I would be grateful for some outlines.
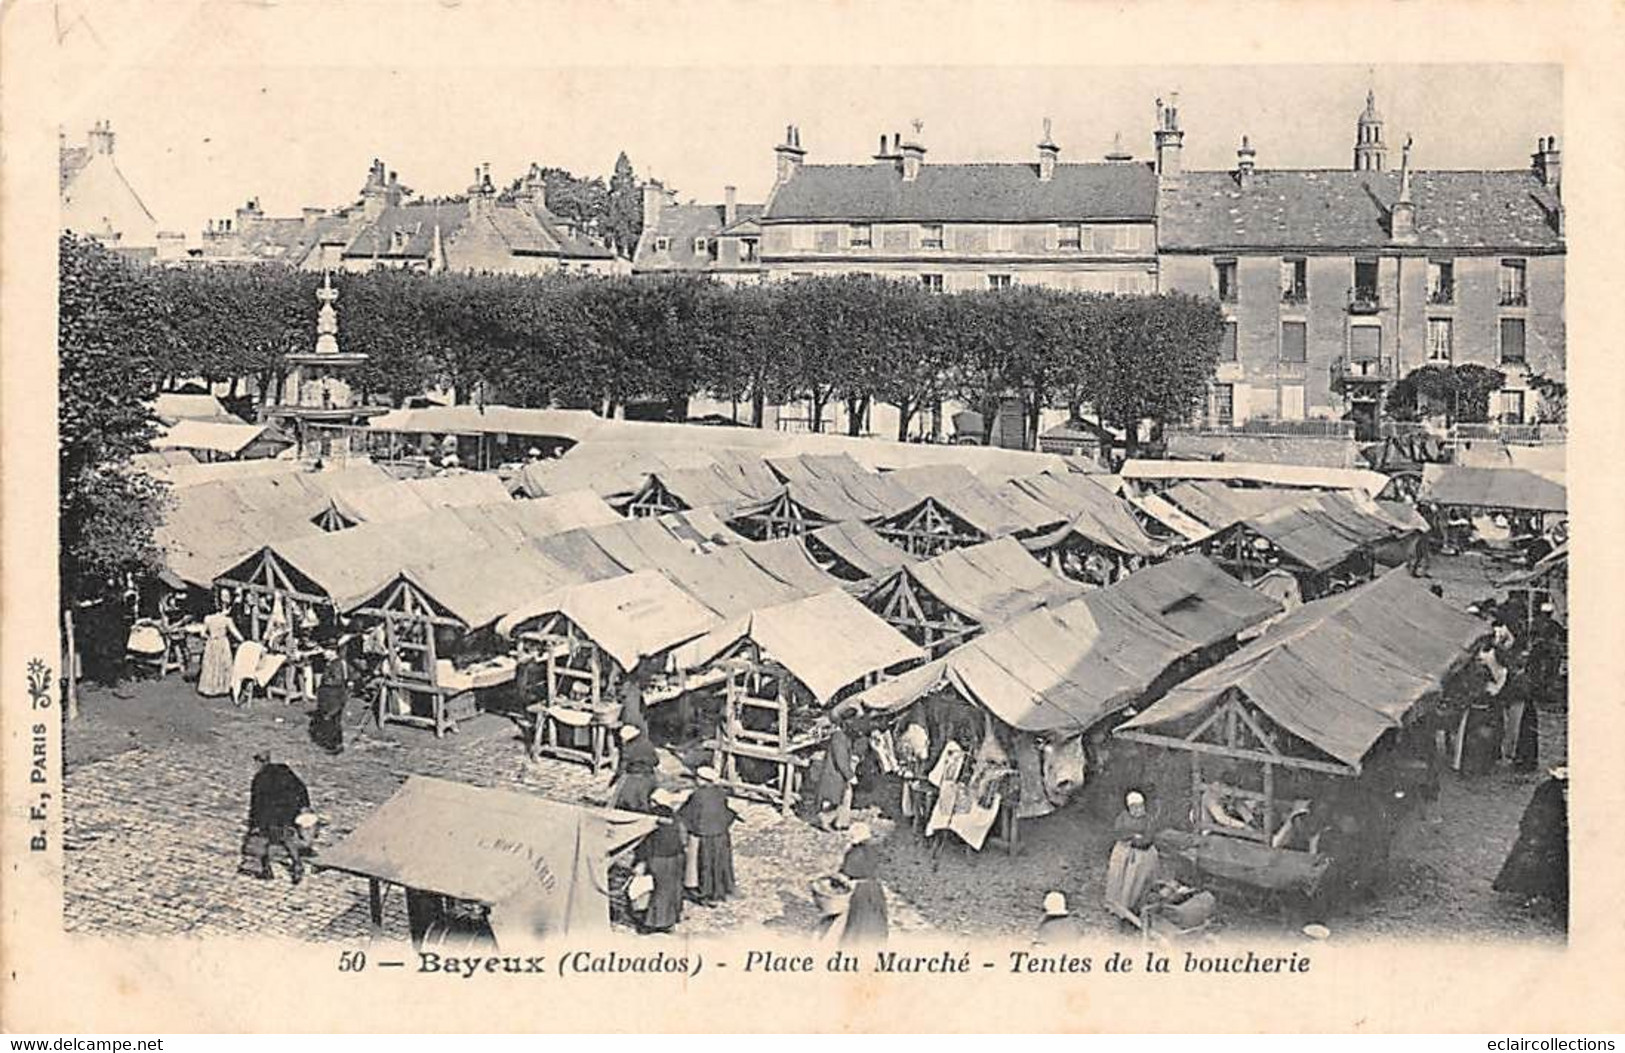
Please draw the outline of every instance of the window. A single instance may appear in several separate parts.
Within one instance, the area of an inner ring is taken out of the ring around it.
[[[654,243],[656,252],[665,252],[669,250],[670,244],[670,239],[666,237],[657,237]]]
[[[1526,267],[1525,261],[1520,259],[1507,259],[1501,261],[1499,282],[1500,296],[1500,304],[1504,306],[1525,306],[1527,302]]]
[[[1520,390],[1504,390],[1498,393],[1500,397],[1501,423],[1516,424],[1524,423],[1524,407],[1525,393]]]
[[[1361,325],[1350,328],[1350,357],[1356,362],[1376,362],[1381,358],[1382,330],[1379,325]]]
[[[1520,318],[1502,318],[1500,322],[1500,359],[1501,363],[1521,364],[1525,362],[1525,321]]]
[[[944,233],[942,224],[923,224],[920,229],[920,244],[922,249],[942,249],[944,245]]]
[[[939,274],[921,274],[920,281],[923,288],[930,292],[942,292],[944,287],[943,275]]]
[[[996,290],[1007,289],[1011,287],[1013,283],[1013,276],[1008,274],[991,274],[987,276],[989,288]]]
[[[702,236],[694,238],[693,248],[695,255],[705,255],[708,251],[708,239]]]
[[[1307,259],[1283,259],[1281,269],[1281,281],[1282,301],[1286,303],[1301,304],[1307,300]]]
[[[1235,302],[1237,297],[1237,264],[1235,260],[1219,260],[1214,262],[1215,281],[1218,297],[1221,302]]]
[[[1220,352],[1220,362],[1237,362],[1237,340],[1238,324],[1233,321],[1228,321],[1224,323]]]
[[[1213,388],[1212,403],[1212,415],[1214,423],[1221,426],[1231,426],[1234,421],[1234,386],[1230,384],[1215,384]]]
[[[851,248],[868,248],[872,246],[872,227],[869,223],[853,224],[849,226],[849,244]]]
[[[758,254],[758,244],[757,239],[751,238],[746,238],[740,240],[740,257],[743,262],[752,262],[756,261]]]
[[[1453,321],[1448,318],[1429,318],[1427,325],[1427,339],[1428,361],[1448,363],[1452,360],[1453,344]]]
[[[1292,363],[1306,363],[1306,322],[1283,322],[1281,329],[1281,361]]]
[[[1059,248],[1063,250],[1080,250],[1082,242],[1081,238],[1082,230],[1081,224],[1073,223],[1069,224],[1061,224],[1059,228]]]
[[[1428,304],[1447,305],[1454,303],[1454,278],[1452,261],[1430,260],[1428,264]]]
[[[1378,262],[1372,258],[1365,260],[1356,260],[1354,266],[1354,300],[1357,304],[1374,305],[1378,304]]]
[[[1300,421],[1305,419],[1305,386],[1301,384],[1283,384],[1280,388],[1280,419],[1288,421]]]

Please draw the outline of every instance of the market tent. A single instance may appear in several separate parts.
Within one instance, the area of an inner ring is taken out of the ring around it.
[[[1267,539],[1278,549],[1297,563],[1315,572],[1329,571],[1367,547],[1399,537],[1403,532],[1370,501],[1370,512],[1339,495],[1327,494],[1249,519],[1244,524],[1247,529]]]
[[[1124,464],[1119,473],[1126,481],[1159,483],[1192,480],[1212,480],[1291,488],[1358,489],[1375,498],[1389,484],[1389,478],[1384,474],[1366,469],[1331,468],[1289,464],[1254,463],[1223,461],[1180,461],[1131,459]]]
[[[952,462],[932,462],[886,471],[881,474],[890,482],[900,486],[920,497],[947,493],[980,483],[978,476],[964,464]]]
[[[180,583],[207,587],[216,577],[270,541],[319,534],[318,528],[305,516],[282,509],[265,509],[246,500],[230,482],[205,483],[172,492],[163,520],[154,531],[154,541],[161,551],[168,574]]]
[[[628,573],[629,569],[609,553],[596,539],[594,529],[579,528],[533,540],[533,547],[553,561],[570,569],[590,581],[603,580],[618,577]]]
[[[804,535],[803,542],[810,554],[821,561],[837,563],[858,579],[876,577],[914,560],[913,556],[887,541],[866,524],[858,521],[845,521],[828,525]]]
[[[1221,532],[1240,522],[1296,505],[1312,498],[1318,491],[1277,488],[1237,488],[1218,481],[1197,481],[1176,484],[1159,496],[1204,525],[1209,532]]]
[[[173,425],[183,421],[204,421],[243,424],[242,419],[228,412],[220,401],[212,394],[194,394],[167,392],[156,395],[151,407],[152,415],[165,425]]]
[[[827,454],[807,454],[790,456],[772,456],[765,458],[767,465],[782,482],[793,483],[837,479],[848,476],[870,473],[847,453]]]
[[[1055,574],[1030,556],[1018,541],[1007,538],[947,551],[931,559],[900,566],[865,595],[865,603],[872,609],[882,609],[889,594],[906,582],[914,588],[926,592],[938,602],[983,627],[1001,624],[1031,609],[1063,603],[1080,595],[1085,590],[1083,585]]]
[[[493,503],[512,503],[508,491],[494,474],[470,473],[397,481],[386,485],[364,484],[335,491],[331,498],[332,511],[342,523],[378,522],[408,518],[438,509]]]
[[[745,639],[754,642],[805,686],[817,702],[825,705],[844,689],[898,665],[926,658],[925,653],[843,591],[836,589],[758,610],[730,621],[683,648],[677,660],[684,668],[700,668]]]
[[[1097,602],[1111,588],[1065,604],[1036,610],[948,652],[944,657],[856,695],[856,704],[872,711],[894,711],[946,686],[1016,730],[1032,733],[1084,730],[1143,695],[1166,669],[1193,649],[1174,632],[1135,614],[1130,606]]]
[[[680,540],[692,547],[698,547],[703,551],[723,545],[740,544],[744,539],[730,528],[713,509],[700,509],[668,513],[655,517],[655,521]]]
[[[1119,553],[1149,557],[1160,554],[1163,548],[1149,536],[1134,518],[1125,502],[1093,477],[1076,474],[1061,476],[1046,473],[1036,476],[1010,480],[1001,489],[1017,490],[1067,518],[1062,526],[1023,541],[1029,551],[1041,552],[1050,550],[1073,536]]]
[[[356,604],[356,609],[378,608],[399,584],[411,585],[440,615],[456,619],[470,632],[491,624],[527,600],[573,584],[583,584],[585,579],[524,544],[505,548],[493,548],[457,553],[410,565],[371,596]]]
[[[798,539],[784,538],[779,540],[741,543],[737,547],[750,561],[772,576],[803,595],[809,595],[841,586],[842,582],[830,574],[816,563]]]
[[[690,557],[693,551],[690,545],[676,536],[656,518],[633,520],[624,519],[585,529],[592,542],[628,571],[663,568],[671,561]]]
[[[1533,472],[1561,483],[1566,473],[1566,443],[1559,442],[1536,445],[1513,445],[1496,438],[1473,440],[1458,440],[1454,446],[1453,463],[1458,466],[1478,468],[1514,468]]]
[[[1357,774],[1368,750],[1388,729],[1400,726],[1417,705],[1440,690],[1446,679],[1471,658],[1473,646],[1486,635],[1488,626],[1434,595],[1400,568],[1370,583],[1305,605],[1287,614],[1258,638],[1219,663],[1189,679],[1120,727],[1119,731],[1177,735],[1197,726],[1236,692],[1277,726]]]
[[[170,469],[179,466],[192,466],[200,463],[189,450],[165,450],[163,451],[149,451],[135,454],[130,457],[130,464],[133,469],[152,476],[161,477]]]
[[[1281,612],[1280,603],[1237,581],[1211,560],[1196,554],[1185,554],[1134,572],[1107,589],[1088,594],[1092,597],[1108,597],[1108,602],[1129,604],[1144,615],[1183,637],[1197,651],[1257,626]]]
[[[583,410],[539,409],[498,406],[454,405],[396,409],[373,418],[368,425],[373,431],[406,433],[476,435],[509,435],[558,439],[578,442],[592,434],[602,422],[594,413]]]
[[[1547,512],[1561,512],[1567,509],[1566,486],[1529,470],[1511,468],[1477,468],[1448,465],[1426,465],[1418,501],[1437,505]]]
[[[732,618],[801,597],[804,592],[773,575],[747,556],[741,545],[724,547],[702,555],[686,553],[680,558],[661,562],[660,570],[682,590],[723,618]]]
[[[608,933],[610,922],[608,858],[636,843],[656,828],[656,818],[632,812],[590,809],[529,794],[467,785],[415,774],[345,839],[322,852],[316,863],[321,868],[492,906],[490,921],[497,941],[510,947],[546,937]]]
[[[621,504],[638,490],[652,472],[700,467],[715,463],[716,455],[703,449],[653,450],[606,447],[589,442],[573,447],[559,458],[528,463],[519,470],[518,482],[520,491],[531,498],[586,489]]]
[[[644,510],[675,511],[710,507],[716,510],[730,510],[766,500],[781,490],[783,485],[767,468],[763,461],[716,463],[697,468],[652,472],[628,503],[628,508],[636,513]]]
[[[731,518],[747,527],[753,524],[792,523],[800,529],[848,520],[872,520],[899,512],[920,500],[920,494],[895,479],[892,474],[861,473],[835,478],[790,482],[778,493],[763,501],[734,510]]]
[[[623,522],[623,518],[598,495],[582,490],[554,496],[474,505],[472,509],[509,525],[523,538],[537,538],[572,529],[603,526]]]
[[[555,614],[563,615],[623,668],[632,669],[641,659],[661,653],[704,634],[719,624],[719,617],[655,571],[641,571],[619,577],[561,588],[523,602],[498,621],[497,632],[510,637],[529,622]]]
[[[1215,531],[1160,494],[1148,493],[1143,495],[1126,494],[1125,499],[1150,519],[1165,528],[1179,539],[1178,543],[1197,543],[1212,537]]]
[[[275,450],[292,446],[292,441],[271,430],[267,425],[183,419],[152,440],[151,445],[154,450],[182,450],[201,451],[225,457],[238,457],[258,443],[260,456],[270,456]]]

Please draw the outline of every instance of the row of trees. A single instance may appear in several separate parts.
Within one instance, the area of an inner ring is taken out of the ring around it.
[[[950,397],[982,409],[989,428],[998,402],[1007,395],[1020,396],[1034,428],[1041,408],[1089,406],[1108,424],[1130,430],[1139,419],[1183,420],[1199,403],[1215,362],[1223,321],[1212,302],[1178,295],[1121,298],[1027,287],[944,296],[905,282],[850,275],[735,288],[692,277],[594,278],[373,272],[339,277],[341,346],[370,356],[357,378],[365,391],[396,403],[438,383],[515,405],[565,405],[611,412],[634,401],[665,401],[679,406],[700,392],[741,405],[744,419],[760,425],[766,405],[806,398],[819,422],[837,402],[846,406],[854,430],[874,402],[897,407],[902,438],[924,407]],[[175,332],[167,370],[171,382],[196,375],[218,383],[252,378],[262,398],[275,397],[282,352],[311,344],[317,277],[281,267],[183,269],[153,272],[151,281]]]

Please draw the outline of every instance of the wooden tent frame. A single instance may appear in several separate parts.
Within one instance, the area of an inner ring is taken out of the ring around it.
[[[927,497],[911,510],[875,524],[874,528],[878,534],[919,558],[929,558],[949,549],[974,545],[991,540],[989,536],[940,505],[935,498]]]
[[[829,524],[831,521],[815,514],[792,498],[786,489],[778,494],[759,510],[729,520],[729,525],[739,524],[742,533],[754,540],[774,540],[789,537],[799,537]]]
[[[671,492],[656,475],[651,475],[632,497],[625,507],[625,514],[630,518],[650,518],[674,512],[692,511],[691,507]]]
[[[281,598],[290,629],[286,638],[290,645],[295,639],[294,629],[301,623],[305,607],[335,608],[331,598],[305,590],[295,582],[280,558],[267,546],[253,556],[254,566],[245,577],[234,578],[223,575],[216,577],[215,589],[229,589],[249,599],[249,629],[244,638],[263,643],[269,618],[262,619],[262,608],[270,609]],[[267,696],[291,704],[297,700],[314,701],[304,690],[303,672],[316,652],[293,650],[283,646],[274,649],[286,659],[281,668],[266,689]]]
[[[356,613],[379,619],[384,629],[386,650],[382,683],[375,702],[376,719],[380,729],[390,723],[432,728],[437,739],[457,730],[457,721],[475,716],[476,703],[473,691],[454,691],[439,685],[437,675],[438,650],[434,630],[444,626],[466,631],[466,623],[443,612],[424,591],[408,580],[397,578],[378,604],[359,609]],[[429,717],[413,714],[411,702],[415,696],[429,696],[431,709]],[[396,712],[397,703],[405,702],[406,713]]]
[[[567,615],[556,611],[542,618],[537,628],[520,633],[519,638],[539,646],[544,662],[545,701],[525,707],[534,717],[528,751],[533,759],[543,755],[585,764],[596,773],[614,766],[617,757],[611,734],[620,724],[618,712],[613,720],[602,720],[598,714],[605,701],[608,673],[618,671],[625,676],[625,671]],[[564,725],[550,714],[552,706],[574,702],[569,693],[569,684],[585,682],[588,688],[588,711],[593,715],[588,725],[588,744],[584,747],[565,739]]]
[[[1253,557],[1251,543],[1254,538],[1263,536],[1248,528],[1245,523],[1238,522],[1193,546],[1237,579],[1250,584],[1273,570],[1284,570],[1298,580],[1305,603],[1332,593],[1331,583],[1351,564],[1363,559],[1367,564],[1363,575],[1355,575],[1360,582],[1374,580],[1376,576],[1375,544],[1361,544],[1339,563],[1324,570],[1313,570],[1292,557],[1271,540],[1272,549],[1280,559],[1273,565]]]
[[[915,643],[928,651],[930,658],[934,659],[980,634],[983,626],[940,600],[920,585],[905,567],[897,571],[869,594],[867,606],[876,614]]]

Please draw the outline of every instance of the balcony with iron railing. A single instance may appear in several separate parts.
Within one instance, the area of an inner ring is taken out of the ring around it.
[[[1293,307],[1302,307],[1306,305],[1308,300],[1307,286],[1292,286],[1283,289],[1281,295],[1281,302],[1284,306]]]
[[[1381,309],[1382,305],[1378,291],[1374,288],[1354,287],[1348,291],[1348,310],[1350,314],[1361,315],[1377,314]]]
[[[1427,296],[1427,304],[1435,306],[1449,306],[1454,304],[1454,290],[1453,285],[1445,284],[1429,290]]]
[[[1520,289],[1501,289],[1499,297],[1499,305],[1505,307],[1525,307],[1529,304],[1526,290]]]
[[[1392,357],[1370,358],[1360,358],[1340,356],[1331,363],[1331,378],[1333,382],[1355,382],[1385,383],[1397,378],[1396,360]]]

